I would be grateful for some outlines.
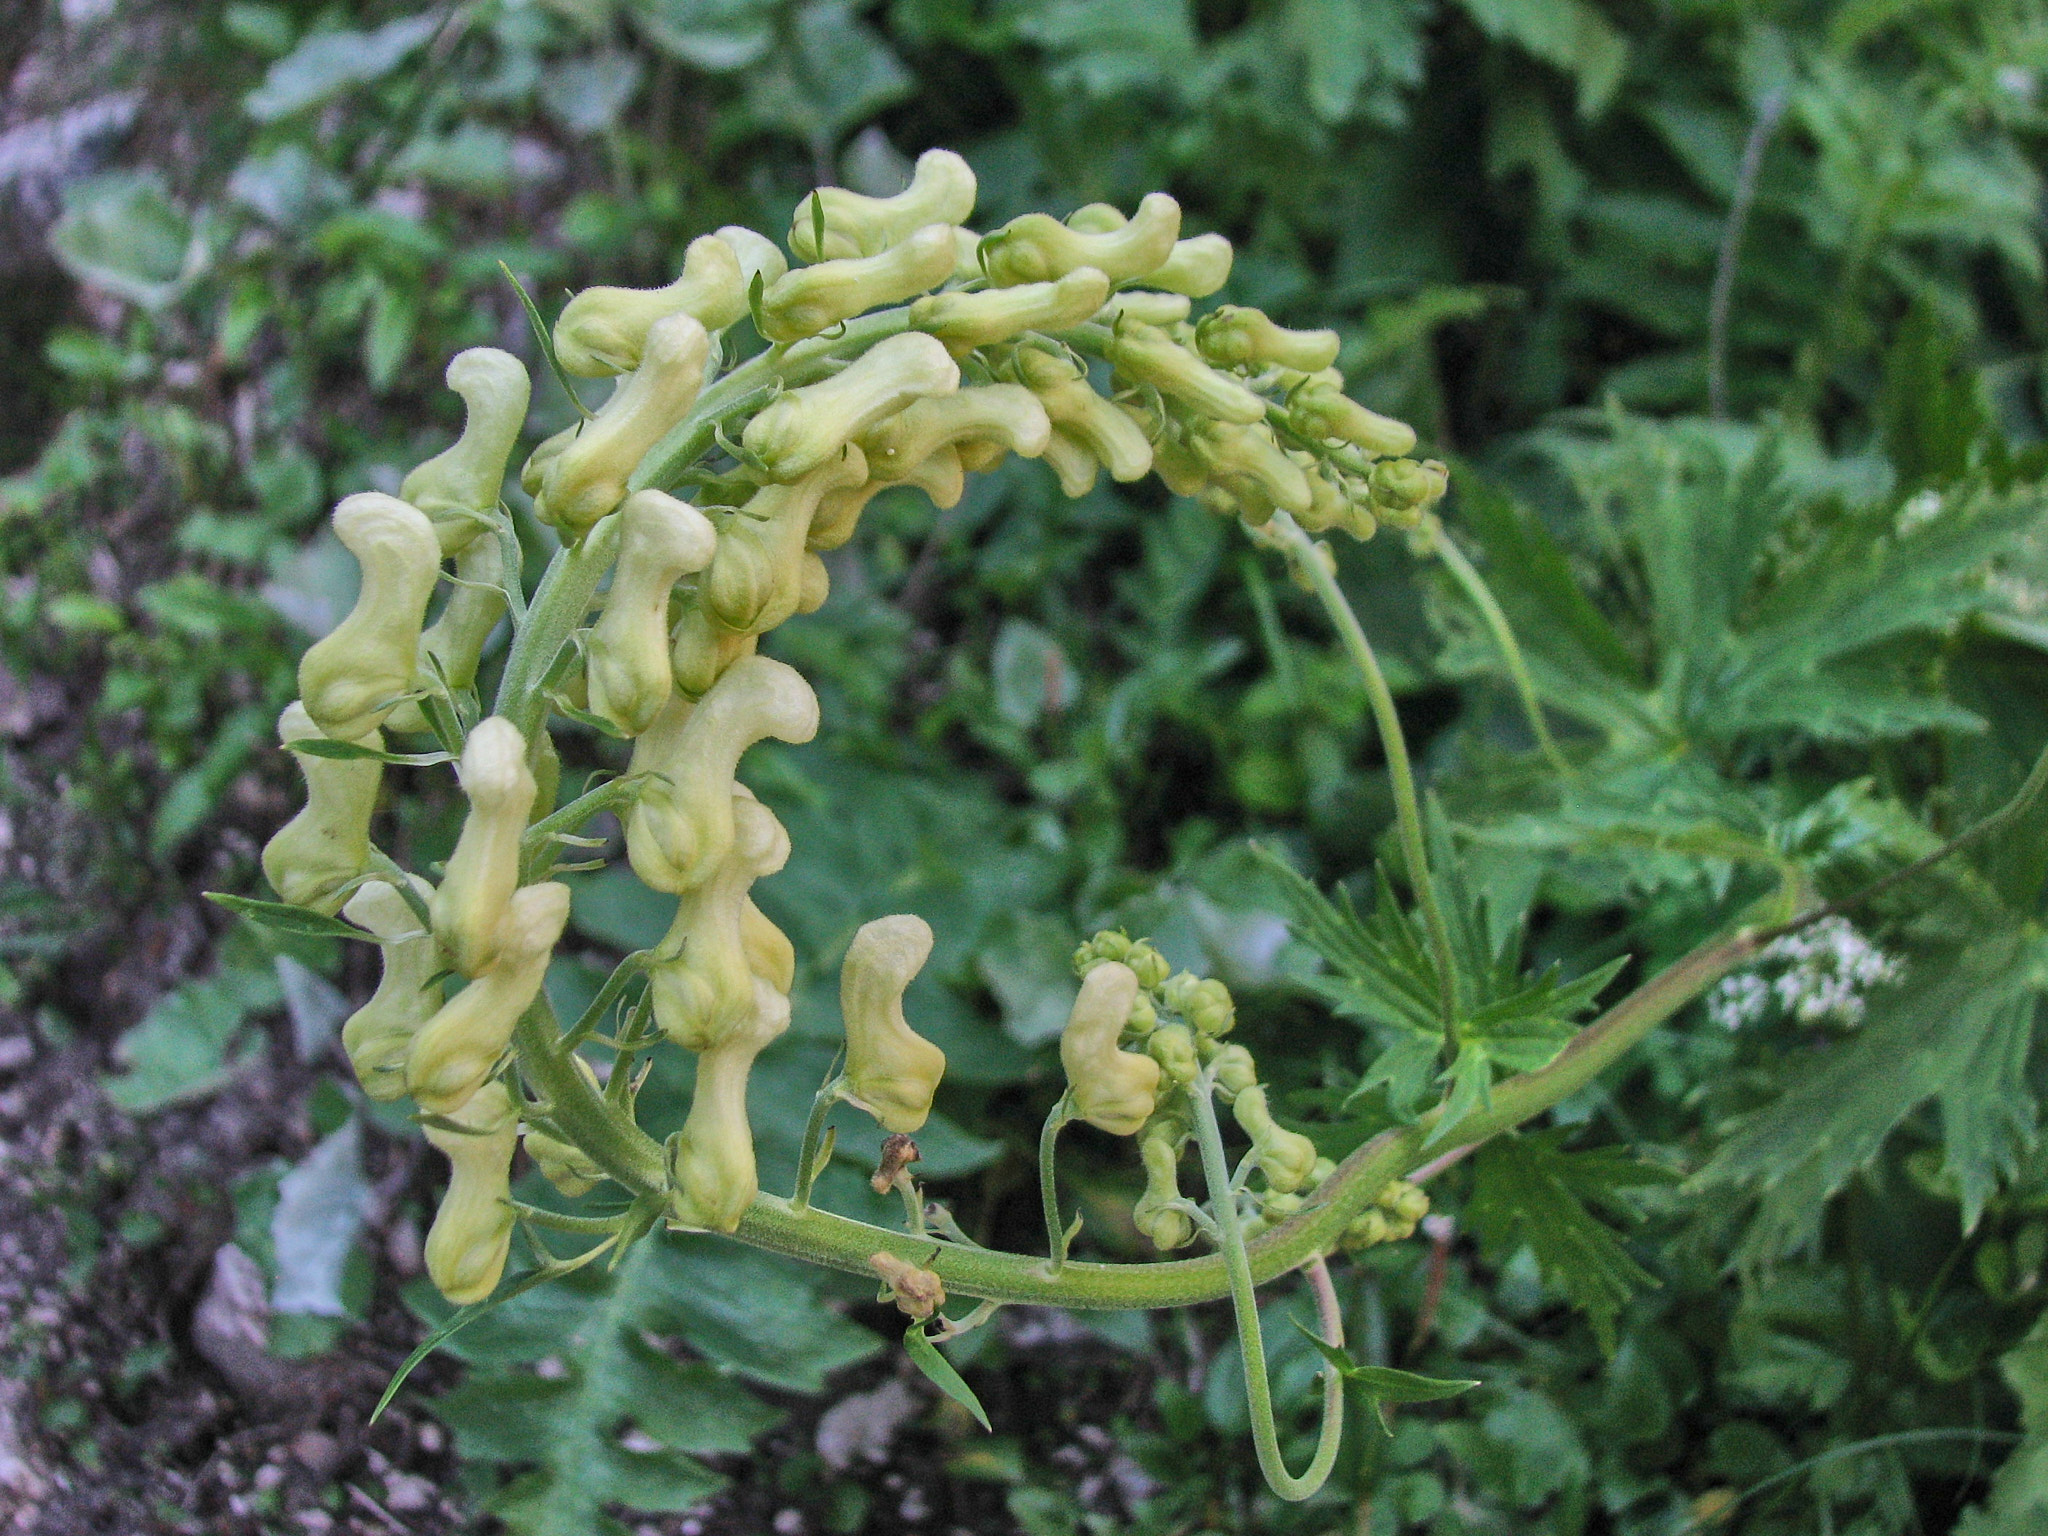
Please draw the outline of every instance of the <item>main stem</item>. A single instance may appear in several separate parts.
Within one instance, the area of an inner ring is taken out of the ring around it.
[[[1449,934],[1428,865],[1413,770],[1396,705],[1368,637],[1331,571],[1324,564],[1314,542],[1286,512],[1277,512],[1267,526],[1268,534],[1289,554],[1296,569],[1304,574],[1364,682],[1389,767],[1404,863],[1423,913],[1438,976],[1439,1005],[1448,1041],[1454,1044],[1457,1031],[1456,972]]]

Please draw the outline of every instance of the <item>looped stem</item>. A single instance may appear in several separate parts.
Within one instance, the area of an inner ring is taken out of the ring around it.
[[[1277,1496],[1294,1503],[1307,1499],[1320,1489],[1333,1471],[1342,1440],[1344,1382],[1333,1366],[1324,1367],[1322,1419],[1316,1449],[1307,1469],[1298,1478],[1287,1470],[1273,1413],[1255,1286],[1212,1095],[1213,1081],[1205,1070],[1187,1094],[1194,1111],[1198,1146],[1228,1280],[1237,1328],[1255,1450],[1261,1471]],[[1318,1308],[1326,1342],[1342,1347],[1341,1322],[1318,1290]]]

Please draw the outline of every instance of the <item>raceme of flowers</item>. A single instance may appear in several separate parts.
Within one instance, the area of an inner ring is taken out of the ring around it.
[[[1284,330],[1257,310],[1225,305],[1191,316],[1229,277],[1231,245],[1213,233],[1183,239],[1174,199],[1152,193],[1128,216],[1103,204],[972,232],[975,177],[959,156],[932,150],[892,199],[819,188],[796,207],[786,245],[734,226],[692,242],[676,281],[660,289],[587,288],[555,321],[550,361],[574,377],[615,379],[609,400],[529,454],[519,480],[564,548],[530,596],[501,490],[530,402],[526,368],[494,348],[462,352],[446,371],[468,414],[460,440],[404,477],[397,494],[354,494],[334,509],[333,529],[362,567],[360,598],[341,625],[307,652],[278,731],[306,777],[307,805],[264,849],[264,871],[284,902],[344,920],[383,949],[383,982],[345,1027],[345,1045],[367,1094],[412,1099],[452,1175],[426,1248],[430,1276],[453,1302],[480,1301],[499,1284],[517,1214],[507,1192],[516,1145],[570,1194],[615,1176],[584,1112],[632,1117],[637,1058],[671,1045],[698,1057],[692,1109],[667,1142],[662,1215],[672,1226],[732,1231],[758,1194],[746,1089],[753,1061],[788,1026],[795,951],[749,895],[790,853],[781,823],[735,776],[747,749],[764,738],[802,744],[819,729],[819,701],[800,672],[758,651],[760,636],[827,600],[826,553],[853,538],[863,509],[885,487],[919,486],[942,508],[1008,454],[1045,460],[1068,496],[1155,471],[1170,489],[1257,529],[1285,516],[1309,534],[1419,527],[1446,485],[1443,465],[1410,457],[1415,433],[1344,396],[1335,332]],[[1250,1140],[1263,1188],[1242,1194],[1253,1229],[1294,1209],[1330,1168],[1307,1139],[1275,1123],[1249,1053],[1223,1041],[1235,1012],[1221,983],[1168,972],[1156,949],[1107,933],[1082,948],[1082,984],[1061,1044],[1067,1115],[1137,1140],[1147,1182],[1136,1220],[1161,1250],[1186,1245],[1207,1220],[1176,1184],[1191,1125],[1185,1090],[1204,1071]],[[666,940],[620,968],[602,1003],[646,985],[606,1036],[591,1019],[563,1031],[540,990],[571,905],[556,856],[600,810],[618,811],[633,872],[677,903]],[[946,1059],[905,1020],[901,1000],[933,943],[922,919],[893,915],[862,928],[842,965],[846,1065],[820,1100],[853,1103],[898,1135],[923,1126]],[[387,765],[455,760],[468,814],[438,884],[397,867],[372,841]],[[561,806],[556,717],[633,741],[628,772]],[[1407,1236],[1428,1206],[1419,1189],[1394,1184],[1346,1237],[1357,1244]],[[485,641],[508,616],[515,635],[489,715],[475,692]],[[533,1079],[534,1051],[573,1065],[547,1093]],[[742,359],[743,321],[767,346]],[[602,1079],[584,1052],[612,1054]]]

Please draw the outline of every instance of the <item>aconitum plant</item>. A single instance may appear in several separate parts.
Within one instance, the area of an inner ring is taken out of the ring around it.
[[[464,351],[445,375],[469,412],[460,440],[404,477],[398,493],[348,496],[332,521],[363,572],[355,610],[306,654],[279,735],[305,772],[307,805],[263,851],[278,902],[229,901],[252,918],[379,944],[383,982],[345,1027],[344,1044],[367,1095],[411,1100],[450,1177],[425,1250],[430,1278],[466,1315],[669,1227],[704,1231],[875,1278],[909,1318],[910,1353],[950,1393],[973,1397],[935,1348],[1014,1301],[1084,1308],[1157,1308],[1232,1298],[1261,1468],[1282,1498],[1307,1498],[1331,1473],[1349,1377],[1369,1399],[1418,1401],[1466,1387],[1351,1363],[1324,1260],[1332,1251],[1407,1238],[1429,1205],[1407,1174],[1537,1114],[1587,1083],[1661,1019],[1817,913],[1739,932],[1693,953],[1578,1032],[1552,1029],[1506,1063],[1465,1046],[1478,1003],[1454,948],[1394,703],[1321,536],[1400,530],[1418,560],[1441,560],[1487,620],[1543,751],[1564,771],[1499,608],[1436,521],[1446,468],[1413,456],[1415,432],[1346,396],[1335,332],[1286,330],[1249,307],[1194,308],[1225,285],[1233,252],[1219,235],[1184,236],[1174,199],[1153,193],[1129,216],[1103,204],[974,233],[975,177],[958,155],[932,150],[892,199],[820,188],[797,205],[786,244],[734,227],[696,240],[667,288],[583,290],[539,341],[558,374],[617,380],[609,400],[530,452],[518,475],[561,546],[532,592],[501,488],[530,403],[527,370],[502,350]],[[1047,1252],[1017,1255],[976,1247],[914,1181],[915,1143],[947,1064],[902,1008],[933,939],[920,917],[887,916],[860,929],[842,963],[845,1053],[812,1105],[794,1189],[760,1189],[745,1095],[752,1063],[789,1024],[794,949],[749,895],[790,853],[786,830],[737,776],[751,745],[812,739],[820,704],[799,670],[758,650],[761,636],[827,600],[825,553],[848,542],[878,491],[908,484],[951,507],[966,479],[1011,455],[1044,460],[1068,496],[1149,474],[1241,527],[1317,597],[1364,680],[1390,768],[1408,902],[1385,891],[1375,933],[1434,982],[1406,1000],[1442,1033],[1444,1100],[1334,1164],[1274,1113],[1222,982],[1172,970],[1157,948],[1114,931],[1085,938],[1060,1055],[1067,1081],[1040,1138]],[[606,845],[580,833],[601,812],[617,814],[633,874],[677,903],[666,939],[622,961],[580,1020],[557,1019],[542,984],[571,907],[562,860]],[[1167,1260],[1126,1265],[1070,1261],[1054,1166],[1061,1127],[1078,1120],[1133,1142],[1146,1179],[1134,1223]],[[1287,1471],[1273,1420],[1254,1287],[1300,1270],[1318,1298],[1325,1369],[1321,1436],[1306,1473]],[[398,867],[373,840],[385,765],[454,763],[468,813],[438,883]],[[810,1203],[840,1109],[871,1115],[890,1136],[876,1185],[904,1195],[902,1230],[857,1223]],[[629,767],[563,803],[553,729],[563,721],[632,741]],[[682,1126],[643,1125],[635,1101],[651,1052],[695,1054],[695,1096]],[[614,1214],[577,1216],[513,1200],[509,1176],[519,1144],[564,1194],[611,1189]],[[488,706],[476,691],[485,640],[505,621],[513,638]],[[1588,1002],[1606,975],[1543,999],[1552,1019]],[[523,1224],[541,1261],[507,1283],[511,1238]],[[543,1232],[581,1242],[579,1256],[554,1258]]]

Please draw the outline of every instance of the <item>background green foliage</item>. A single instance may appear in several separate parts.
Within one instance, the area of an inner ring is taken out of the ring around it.
[[[0,1000],[59,1030],[101,1023],[74,1000],[77,969],[116,925],[208,886],[257,892],[253,850],[284,812],[288,774],[267,748],[297,649],[347,604],[352,576],[320,519],[338,495],[396,483],[455,423],[441,362],[476,343],[534,353],[501,259],[552,309],[580,283],[665,281],[689,237],[733,221],[776,233],[815,180],[887,192],[920,148],[958,148],[982,176],[981,222],[1166,188],[1239,249],[1228,298],[1341,332],[1354,389],[1456,462],[1446,521],[1500,595],[1574,770],[1559,779],[1533,750],[1489,640],[1456,588],[1389,538],[1344,554],[1343,578],[1396,674],[1471,953],[1638,979],[1727,924],[1857,888],[2003,800],[2048,736],[2041,181],[2048,13],[2026,0],[1624,4],[1576,0],[485,0],[435,8],[208,2],[42,26],[81,92],[141,92],[134,138],[65,186],[47,249],[76,288],[37,322],[10,320],[0,511],[0,636],[14,720],[0,790],[19,847],[0,901]],[[2039,817],[1857,914],[1904,979],[1870,988],[1863,1018],[1803,1023],[1777,1002],[1732,1031],[1694,1007],[1542,1131],[1503,1140],[1433,1183],[1445,1236],[1368,1253],[1342,1279],[1360,1357],[1486,1384],[1357,1435],[1332,1490],[1298,1512],[1254,1497],[1238,1380],[1226,1356],[1192,1389],[1173,1323],[1120,1336],[1164,1364],[1114,1432],[1153,1481],[1120,1523],[1082,1505],[1018,1405],[981,1462],[1024,1531],[1690,1531],[2022,1534],[2044,1519],[2043,1263],[2048,1263],[2048,1162],[2040,1148],[2043,826]],[[802,1110],[832,1053],[838,954],[863,919],[920,910],[940,936],[910,1010],[955,1063],[924,1154],[971,1231],[1030,1242],[1027,1167],[1078,933],[1116,922],[1232,982],[1282,1114],[1338,1155],[1430,1094],[1434,1059],[1349,917],[1251,858],[1249,837],[1351,893],[1383,953],[1402,924],[1371,874],[1392,811],[1363,696],[1310,606],[1209,514],[1142,487],[1063,502],[1035,466],[1010,464],[943,516],[904,492],[835,568],[832,604],[774,641],[824,698],[822,741],[753,767],[796,852],[760,899],[799,944],[797,1026],[756,1074],[765,1184],[787,1182]],[[527,1297],[457,1341],[471,1374],[443,1405],[484,1500],[517,1532],[588,1531],[598,1500],[669,1510],[717,1486],[693,1454],[735,1449],[776,1416],[709,1372],[806,1393],[873,1341],[820,1313],[804,1278],[700,1243],[642,1250],[619,1275]],[[216,1087],[285,973],[245,934],[124,1040],[110,1091],[138,1112]],[[553,979],[565,1007],[667,920],[602,874],[578,888],[580,942]],[[1132,1257],[1130,1159],[1079,1141],[1086,1246]],[[1314,1356],[1284,1325],[1270,1328],[1281,1398],[1304,1412]],[[849,1133],[822,1199],[882,1219]],[[399,843],[445,849],[447,806],[408,806]],[[998,1338],[968,1368],[985,1385],[1017,1369]],[[651,1353],[646,1332],[678,1336],[710,1365]],[[63,679],[62,717],[36,713],[35,679]],[[1479,1041],[1480,1076],[1528,1040]],[[535,435],[571,415],[540,385]],[[575,1358],[530,1369],[575,1324]],[[846,1531],[866,1514],[811,1491]]]

